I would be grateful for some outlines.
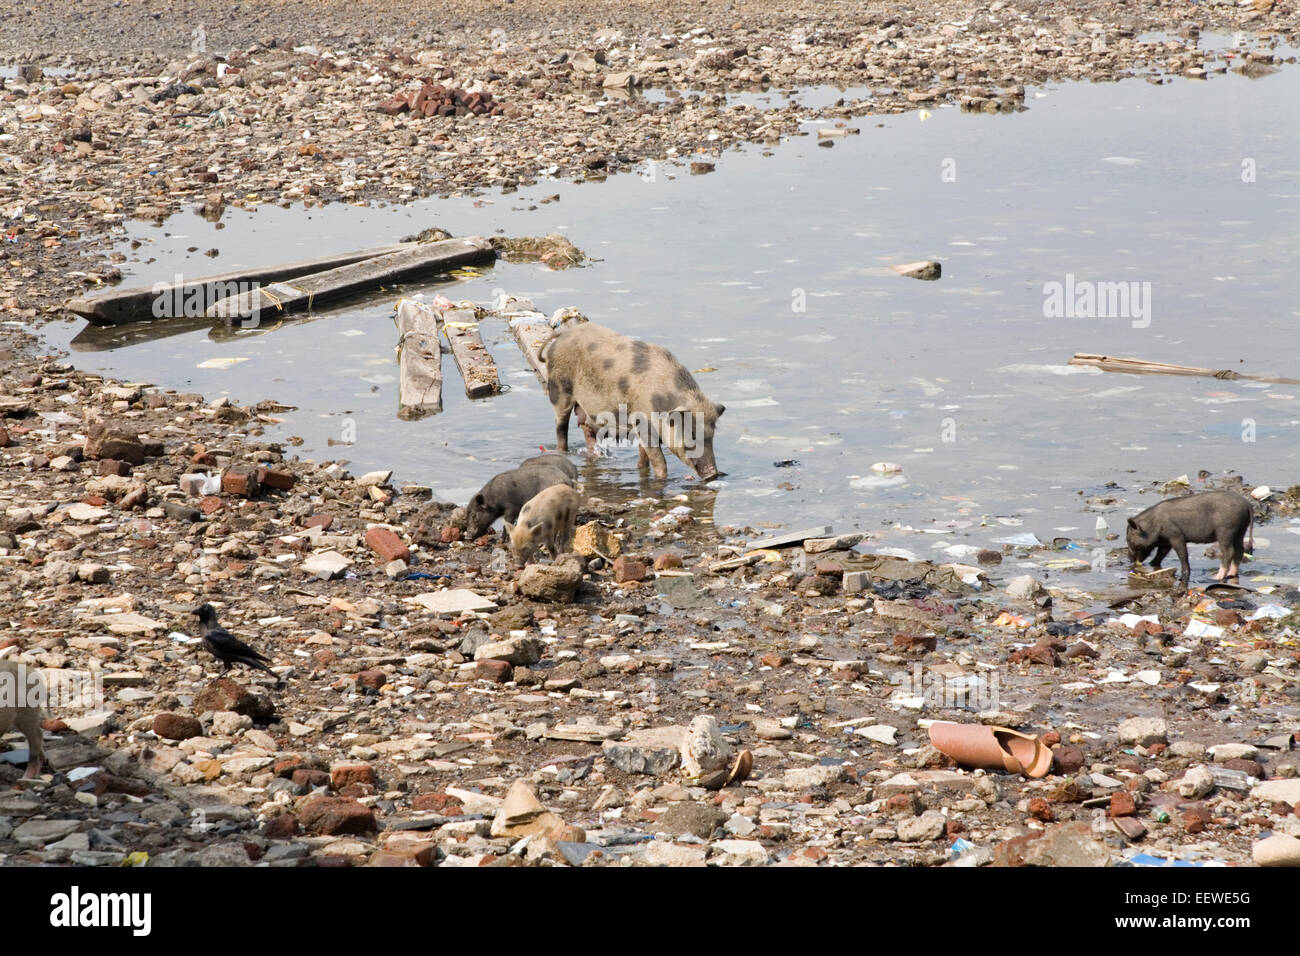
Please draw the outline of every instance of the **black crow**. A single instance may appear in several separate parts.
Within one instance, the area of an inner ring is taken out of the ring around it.
[[[274,674],[264,662],[270,660],[235,637],[217,622],[215,609],[209,604],[205,603],[191,612],[198,617],[202,627],[202,642],[205,649],[224,664],[225,670],[229,671],[233,663],[239,663]]]

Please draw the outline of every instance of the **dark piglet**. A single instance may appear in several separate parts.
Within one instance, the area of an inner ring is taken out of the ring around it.
[[[1138,565],[1154,550],[1153,567],[1158,569],[1171,548],[1180,560],[1182,586],[1186,589],[1190,580],[1190,568],[1186,544],[1217,542],[1220,554],[1221,567],[1214,577],[1219,581],[1237,577],[1246,549],[1253,550],[1253,512],[1250,504],[1243,496],[1229,492],[1206,492],[1162,501],[1127,520],[1127,543],[1133,564]],[[1248,530],[1252,534],[1249,545],[1244,544]]]
[[[504,516],[508,522],[516,522],[522,506],[546,488],[560,484],[576,487],[577,468],[563,454],[549,453],[528,459],[516,468],[493,477],[471,499],[466,508],[467,525],[466,534],[470,540],[476,539],[488,531],[497,518]]]

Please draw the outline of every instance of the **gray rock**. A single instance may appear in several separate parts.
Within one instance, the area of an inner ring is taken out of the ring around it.
[[[658,776],[668,773],[677,766],[680,758],[680,741],[683,733],[681,727],[667,727],[629,732],[625,740],[619,741],[606,740],[602,746],[604,758],[625,774],[646,774]]]
[[[716,828],[721,826],[728,820],[728,814],[719,808],[710,804],[691,802],[685,802],[672,805],[659,817],[654,829],[674,836],[693,835],[706,840],[710,838]]]
[[[683,769],[688,776],[697,777],[710,772],[727,768],[734,756],[734,747],[721,735],[716,719],[711,716],[700,716],[693,719],[688,726],[680,747]]]
[[[840,765],[828,766],[818,765],[810,767],[787,770],[781,779],[782,789],[794,791],[805,791],[827,786],[842,779],[844,775],[844,767]]]
[[[1287,835],[1274,835],[1254,843],[1252,850],[1252,860],[1261,867],[1300,867],[1300,839]]]
[[[14,829],[12,838],[20,844],[26,846],[42,846],[62,839],[78,829],[80,820],[56,820],[32,820],[24,822]]]
[[[945,835],[947,819],[944,815],[936,811],[928,811],[919,816],[900,820],[897,824],[898,839],[903,842],[929,842],[940,838]]]
[[[1008,600],[1024,603],[1031,603],[1045,591],[1041,583],[1030,575],[1023,575],[1012,579],[1007,585],[1006,592]]]
[[[571,603],[582,580],[582,572],[576,563],[549,565],[532,564],[525,567],[520,573],[516,581],[519,593],[532,599],[549,603]]]
[[[663,840],[659,840],[648,844],[642,857],[647,864],[655,866],[680,867],[705,867],[707,851],[703,848],[683,845]]]
[[[1256,760],[1259,754],[1258,749],[1253,745],[1241,743],[1227,743],[1215,745],[1208,749],[1215,763],[1223,763],[1229,760],[1238,759]]]
[[[535,637],[520,637],[497,642],[486,643],[478,646],[474,652],[474,660],[494,659],[506,661],[513,665],[530,665],[540,662],[544,645],[540,639]]]
[[[1210,769],[1204,766],[1198,766],[1189,769],[1178,783],[1177,789],[1181,796],[1191,799],[1198,799],[1207,795],[1215,788],[1214,776]]]
[[[1300,804],[1300,778],[1291,778],[1265,781],[1258,784],[1251,790],[1250,795],[1253,799],[1271,803],[1282,802],[1294,805]]]
[[[556,841],[555,847],[566,862],[573,866],[582,866],[590,854],[595,851],[602,850],[597,844],[584,842]]]
[[[301,564],[301,569],[307,574],[329,580],[341,576],[351,563],[349,559],[335,551],[326,551],[309,555]]]
[[[1121,722],[1117,729],[1118,737],[1120,745],[1135,745],[1147,747],[1157,743],[1166,743],[1168,733],[1167,722],[1161,718],[1135,717]]]
[[[712,845],[709,864],[720,866],[760,866],[769,863],[769,853],[759,842],[740,840],[720,840]]]

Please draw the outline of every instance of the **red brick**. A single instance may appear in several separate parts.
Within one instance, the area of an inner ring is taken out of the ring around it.
[[[349,798],[318,795],[306,798],[295,812],[306,831],[319,835],[362,834],[377,832],[377,823],[372,810]]]
[[[461,540],[463,534],[462,529],[456,527],[448,526],[441,529],[440,536],[441,543],[451,543]]]
[[[263,833],[267,838],[280,840],[292,838],[300,829],[299,823],[296,817],[290,813],[281,813],[270,818],[263,824]]]
[[[396,560],[410,562],[410,552],[408,547],[397,534],[390,529],[376,526],[369,529],[365,537],[366,544],[380,556],[386,563]]]
[[[654,570],[659,571],[681,568],[683,563],[681,557],[677,552],[667,551],[661,553],[655,557],[654,564]]]
[[[355,782],[349,784],[337,791],[337,796],[342,797],[359,800],[361,798],[372,796],[376,793],[376,787],[370,784]]]
[[[475,672],[476,678],[497,683],[503,683],[509,681],[513,675],[513,665],[506,661],[490,659],[476,661]]]
[[[152,726],[153,732],[164,739],[175,740],[183,740],[203,735],[202,725],[196,718],[172,713],[161,713],[154,717]]]
[[[1068,775],[1076,773],[1082,768],[1085,757],[1082,749],[1074,745],[1060,744],[1052,748],[1053,766],[1053,772],[1060,775]]]
[[[206,514],[211,515],[224,508],[224,502],[218,496],[206,496],[200,500],[198,506],[200,511]]]
[[[0,448],[9,446],[11,442],[10,433],[2,426],[0,426]]]
[[[375,774],[372,766],[366,763],[358,763],[354,764],[340,764],[331,767],[330,774],[331,785],[337,790],[342,790],[350,785],[359,783],[371,786],[375,785]]]
[[[259,467],[256,472],[256,478],[259,484],[264,487],[279,490],[289,490],[293,488],[296,478],[292,473],[284,470]]]
[[[1121,791],[1112,794],[1110,803],[1109,814],[1112,817],[1132,816],[1138,812],[1134,798],[1130,792]]]
[[[101,459],[99,463],[98,472],[99,476],[118,476],[125,477],[131,475],[132,467],[128,462],[116,459]]]
[[[321,648],[313,652],[312,656],[315,661],[323,665],[329,665],[335,663],[338,658],[337,653],[331,649],[327,648]]]
[[[275,776],[286,779],[290,779],[295,771],[301,769],[311,769],[311,765],[299,755],[294,755],[278,759],[271,769]]]
[[[776,668],[782,666],[791,662],[791,656],[780,653],[768,653],[760,656],[760,663],[765,666]]]
[[[896,634],[893,639],[894,647],[902,649],[911,649],[929,651],[935,650],[937,643],[937,637],[932,635],[918,635]]]
[[[1028,811],[1030,816],[1035,819],[1045,822],[1053,822],[1055,819],[1055,815],[1049,803],[1044,798],[1034,798],[1030,800]]]
[[[416,795],[412,801],[412,808],[417,811],[432,812],[447,816],[453,816],[460,815],[463,804],[460,799],[442,792],[434,792]]]
[[[329,785],[330,777],[325,771],[309,768],[293,769],[289,779],[296,785],[306,788],[313,789]]]
[[[614,560],[613,565],[614,582],[618,583],[641,582],[647,577],[647,571],[645,563],[639,559],[627,556],[620,556]]]
[[[1193,834],[1201,832],[1211,823],[1212,819],[1209,810],[1202,804],[1197,803],[1181,807],[1179,813],[1186,833]]]
[[[93,460],[107,458],[126,461],[134,465],[143,463],[146,456],[146,450],[136,432],[123,428],[105,425],[101,423],[90,426],[83,450],[84,457]]]
[[[255,473],[252,469],[240,466],[228,469],[223,473],[221,485],[223,493],[240,497],[249,498],[257,497],[261,490]]]
[[[373,669],[359,672],[355,675],[358,683],[363,686],[378,690],[387,682],[387,675],[381,670]]]
[[[428,866],[433,853],[433,846],[421,849],[413,848],[404,848],[400,850],[380,849],[373,854],[366,865],[370,867],[390,868],[403,867],[415,867]],[[421,857],[425,857],[425,862],[420,862]]]
[[[318,527],[323,531],[328,531],[333,522],[333,516],[329,514],[318,514],[308,518],[303,522],[303,526],[307,528]]]

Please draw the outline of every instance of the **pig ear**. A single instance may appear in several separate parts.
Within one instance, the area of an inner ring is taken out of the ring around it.
[[[1136,527],[1136,523],[1133,517],[1129,517],[1127,520],[1128,527]]]
[[[503,525],[507,535],[513,535],[514,529],[515,526],[507,520],[503,520]]]
[[[715,412],[716,416],[720,417],[726,410],[724,405],[720,403],[715,403]]]
[[[485,499],[483,494],[479,493],[474,497],[473,504],[479,507],[485,506]]]

